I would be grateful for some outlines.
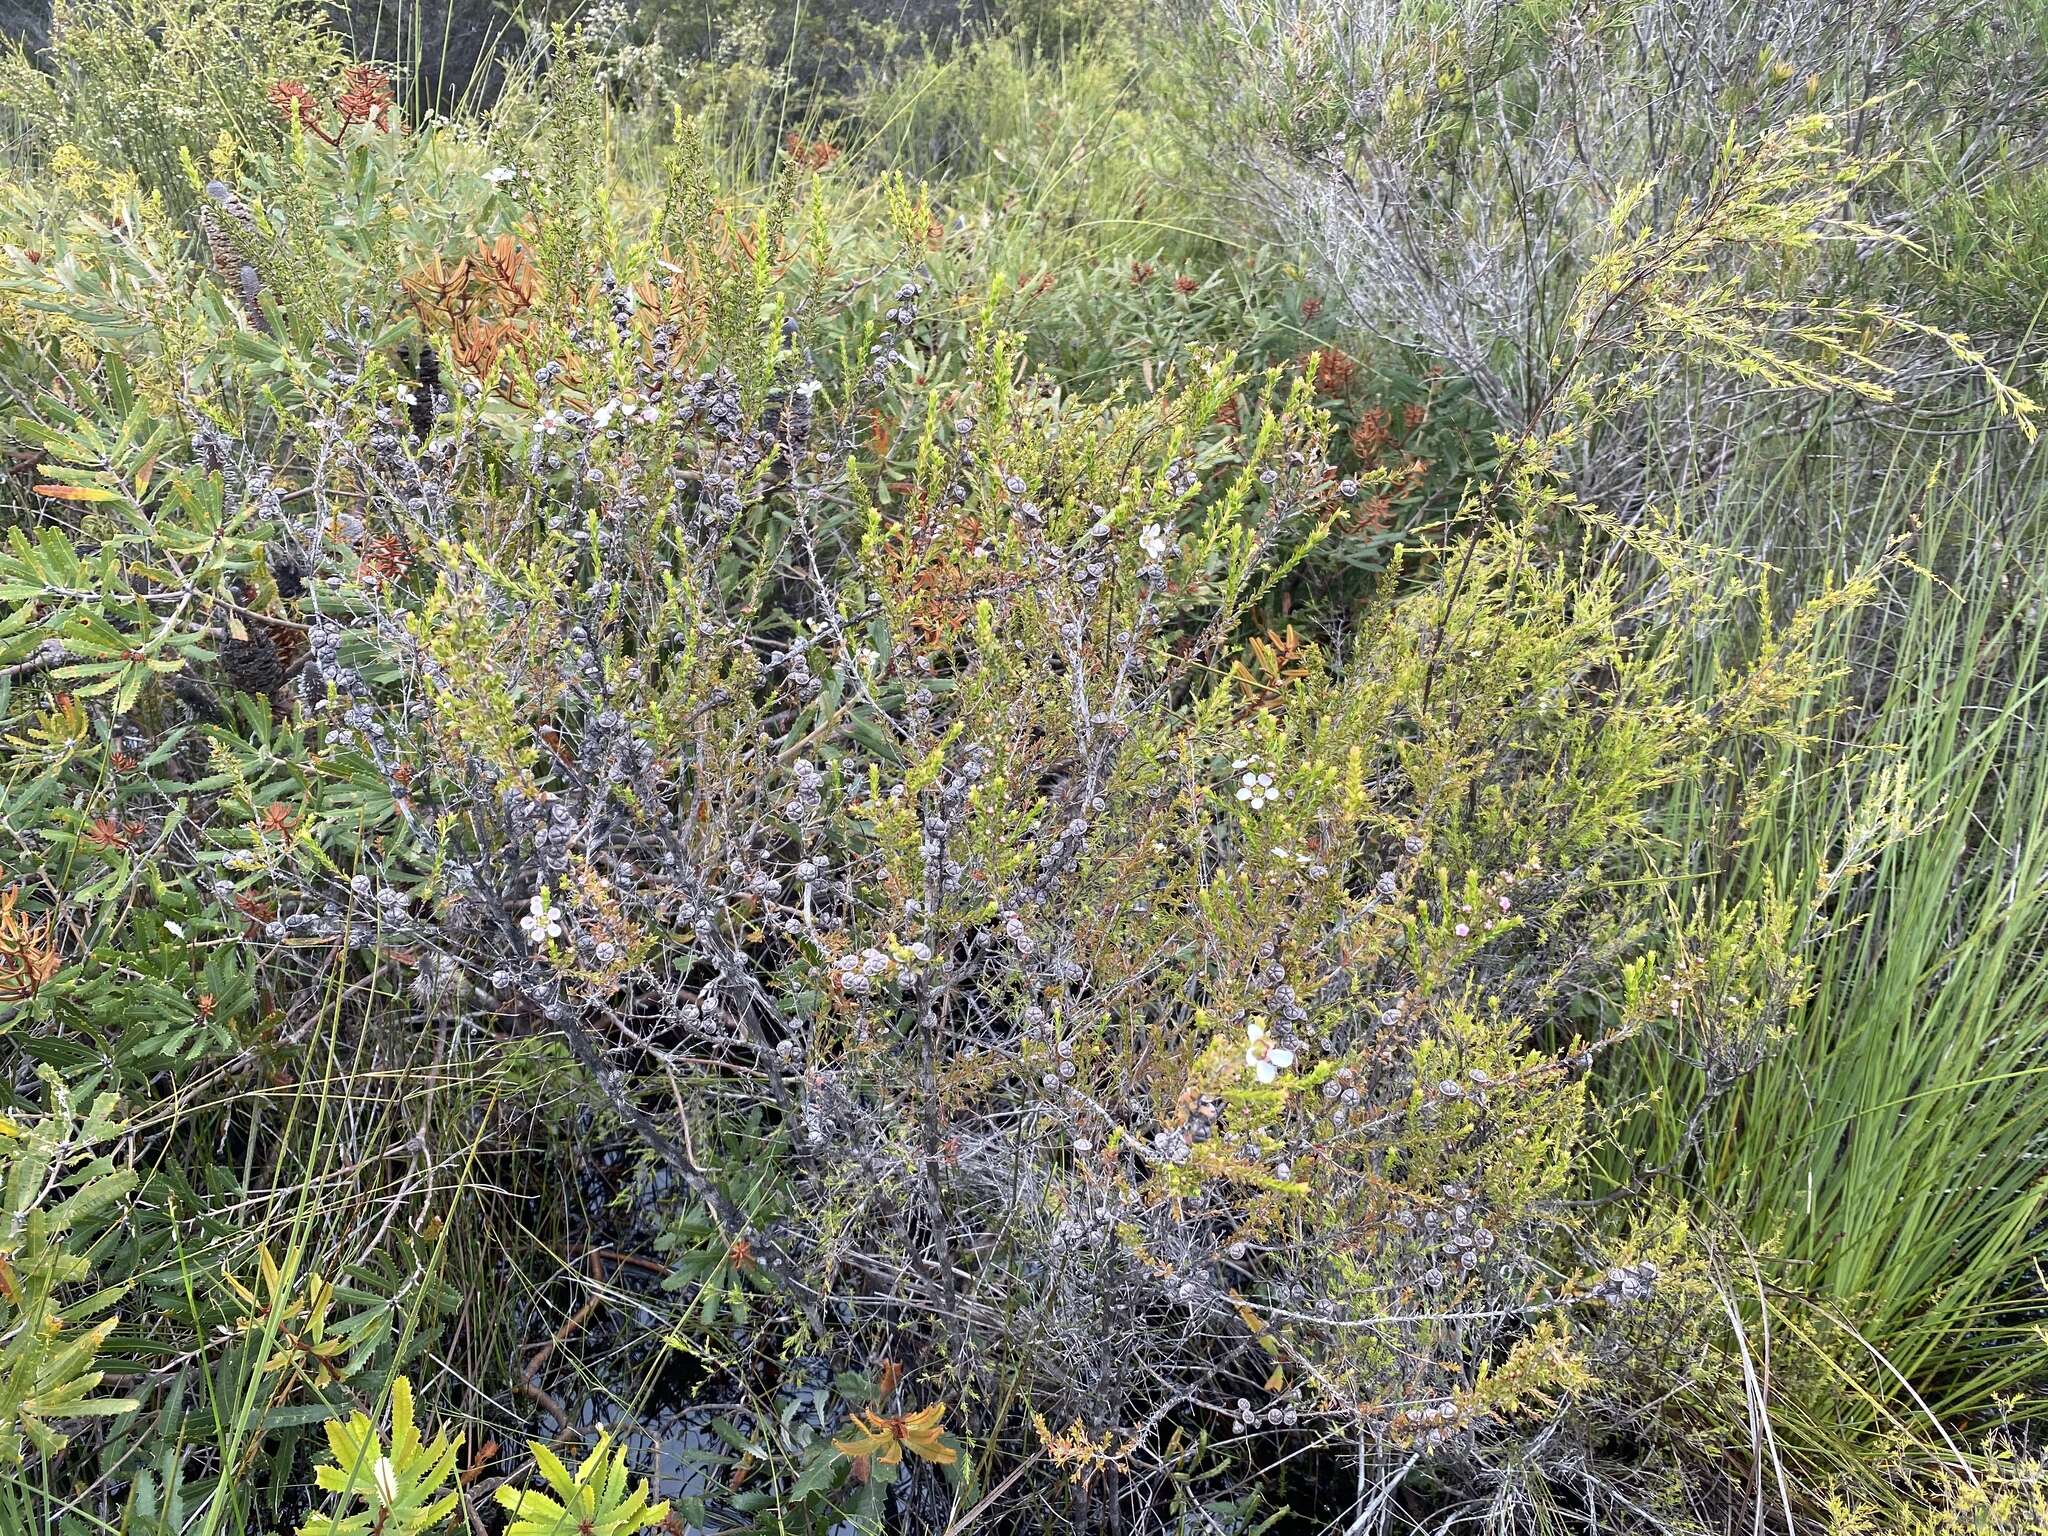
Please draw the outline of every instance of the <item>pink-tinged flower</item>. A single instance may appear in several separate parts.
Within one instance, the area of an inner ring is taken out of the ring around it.
[[[1252,1068],[1259,1082],[1268,1084],[1275,1081],[1280,1071],[1293,1066],[1296,1056],[1292,1049],[1274,1042],[1266,1026],[1257,1022],[1247,1024],[1248,1047],[1245,1054],[1247,1065]]]

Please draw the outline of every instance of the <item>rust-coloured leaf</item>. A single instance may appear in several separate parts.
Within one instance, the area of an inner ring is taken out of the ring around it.
[[[45,483],[35,485],[34,489],[37,494],[50,498],[68,501],[98,503],[122,500],[122,492],[102,487],[78,486]]]

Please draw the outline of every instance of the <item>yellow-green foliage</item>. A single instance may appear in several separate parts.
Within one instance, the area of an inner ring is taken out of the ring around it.
[[[668,1518],[669,1502],[652,1500],[646,1479],[635,1483],[628,1470],[624,1448],[616,1448],[608,1434],[601,1431],[594,1446],[573,1472],[545,1445],[532,1443],[530,1449],[548,1489],[500,1487],[496,1498],[513,1516],[507,1536],[553,1536],[557,1532],[574,1530],[596,1536],[631,1536],[640,1530],[660,1526]]]
[[[278,80],[320,81],[333,78],[344,60],[337,37],[326,25],[285,0],[57,0],[44,74],[16,55],[0,62],[0,107],[28,135],[27,147],[49,154],[64,144],[132,170],[144,191],[170,198],[181,210],[195,205],[180,162],[204,164],[218,146],[259,141],[275,117],[265,95]]]
[[[1907,1508],[1830,1499],[1828,1536],[2023,1536],[2048,1528],[2048,1462],[2002,1447],[1996,1447],[1982,1465],[1965,1470],[1943,1467],[1912,1490]]]
[[[1904,238],[1840,216],[1846,201],[1884,168],[1850,154],[1846,118],[1813,112],[1743,141],[1731,131],[1708,182],[1698,194],[1653,217],[1647,215],[1657,185],[1645,179],[1621,190],[1608,215],[1608,239],[1575,290],[1568,313],[1568,340],[1557,344],[1564,378],[1593,398],[1614,386],[1604,374],[1650,372],[1677,356],[1776,390],[1828,393],[1842,391],[1885,403],[1897,399],[1897,369],[1884,355],[1900,337],[1929,340],[1974,373],[1996,406],[2031,435],[2038,404],[2010,384],[1966,335],[1944,331],[1891,304],[1819,301],[1787,290],[1786,274],[1808,266],[1823,244],[1855,241],[1884,245]],[[1626,359],[1619,369],[1593,362],[1594,379],[1572,378],[1581,361],[1612,347]],[[1772,258],[1767,266],[1731,263],[1731,255],[1753,260],[1761,252]]]
[[[95,1267],[95,1248],[119,1217],[117,1206],[133,1188],[136,1177],[100,1148],[119,1134],[112,1094],[102,1094],[80,1111],[57,1074],[45,1068],[48,1111],[20,1122],[0,1114],[0,1467],[18,1474],[24,1457],[24,1439],[43,1455],[52,1457],[66,1445],[68,1422],[132,1412],[135,1400],[93,1395],[105,1376],[97,1358],[118,1320],[107,1313],[123,1294],[121,1286],[88,1289]],[[12,891],[6,897],[7,917],[14,919]]]
[[[328,1420],[325,1434],[331,1459],[314,1471],[318,1488],[339,1498],[338,1514],[311,1516],[300,1528],[300,1536],[414,1536],[440,1528],[459,1502],[459,1494],[447,1488],[461,1440],[437,1431],[430,1442],[422,1439],[415,1422],[411,1381],[399,1375],[391,1385],[391,1429],[388,1447],[366,1413]]]

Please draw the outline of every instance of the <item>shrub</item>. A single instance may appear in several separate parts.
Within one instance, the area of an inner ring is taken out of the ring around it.
[[[20,52],[0,58],[0,106],[14,123],[18,146],[44,158],[67,146],[87,165],[106,163],[132,179],[140,193],[169,199],[176,209],[191,206],[184,162],[204,163],[220,142],[251,141],[273,116],[265,94],[277,80],[332,78],[342,61],[332,34],[286,0],[247,5],[216,0],[60,0],[54,18],[51,48],[38,56],[40,74]]]
[[[1393,8],[1334,0],[1225,2],[1187,87],[1191,98],[1211,103],[1204,141],[1236,149],[1242,197],[1311,252],[1313,265],[1359,325],[1442,358],[1498,419],[1525,428],[1544,415],[1581,342],[1586,280],[1638,236],[1662,244],[1737,197],[1778,226],[1698,249],[1654,275],[1659,287],[1711,280],[1741,335],[1763,323],[1778,351],[1811,346],[1874,384],[1867,398],[1923,397],[1956,363],[1890,291],[1872,296],[1857,275],[1873,251],[1921,227],[1929,178],[1893,175],[1893,156],[1996,158],[2006,133],[2033,131],[2028,84],[2042,69],[2039,41],[2019,13],[1972,5],[1785,3],[1550,6],[1507,0]],[[1581,454],[1586,483],[1623,508],[1636,497],[1659,419],[1684,419],[1700,461],[1716,464],[1756,428],[1755,376],[1741,369],[1667,376],[1662,406],[1633,413]],[[1809,206],[1743,179],[1817,113],[1834,121],[1834,194]],[[1809,238],[1786,242],[1801,217]]]
[[[573,49],[516,179],[486,184],[476,159],[293,104],[281,137],[240,149],[241,182],[207,194],[229,252],[202,263],[74,221],[5,283],[29,322],[5,360],[36,484],[5,559],[16,756],[5,819],[26,912],[64,932],[63,963],[15,1006],[54,1061],[103,1056],[136,1083],[185,1065],[244,1075],[316,1022],[358,1071],[402,1072],[424,1036],[448,1069],[551,1082],[569,1060],[675,1208],[676,1340],[732,1391],[777,1506],[941,1508],[949,1477],[1067,1516],[1101,1492],[1156,1526],[1176,1501],[1228,1499],[1292,1447],[1348,1447],[1362,1469],[1476,1497],[1564,1462],[1601,1465],[1623,1431],[1678,1450],[1723,1414],[1732,1376],[1690,1212],[1647,1194],[1589,1213],[1574,1203],[1604,1129],[1587,1069],[1652,1017],[1682,1019],[1746,1064],[1799,987],[1771,909],[1690,910],[1664,936],[1653,806],[1680,776],[1714,772],[1801,687],[1795,644],[1701,708],[1680,688],[1679,650],[1595,560],[1543,558],[1518,520],[1458,545],[1441,580],[1382,594],[1354,640],[1274,659],[1241,643],[1243,621],[1346,509],[1312,386],[1192,357],[1150,389],[1079,403],[1030,388],[1015,336],[984,322],[945,381],[903,367],[926,331],[919,275],[839,275],[796,181],[756,213],[716,204],[685,142],[646,230],[627,232],[585,148],[597,114]],[[763,1338],[851,1373],[832,1418],[776,1415]],[[405,1345],[367,1322],[331,1372],[382,1370]],[[1533,450],[1498,494],[1539,511],[1555,496]],[[899,187],[891,223],[914,257],[930,212]],[[456,240],[440,209],[458,196],[502,223]],[[325,1365],[278,1375],[279,1402],[320,1388]],[[1182,1446],[1232,1445],[1231,1472],[1185,1463]],[[380,193],[405,176],[405,218]]]
[[[676,1519],[723,1528],[943,1527],[987,1508],[1020,1525],[1255,1529],[1285,1502],[1351,1526],[1424,1510],[1508,1526],[1707,1524],[1737,1498],[1725,1464],[1765,1458],[1768,1403],[1720,1254],[1741,1243],[1709,1201],[1623,1155],[1640,1110],[1602,1066],[1625,1041],[1687,1113],[1685,1151],[1807,998],[1798,905],[1762,882],[1720,900],[1666,840],[1669,798],[1691,785],[1737,826],[1771,800],[1754,763],[1817,750],[1832,621],[1876,588],[1868,572],[1824,590],[1697,693],[1693,638],[1769,596],[1663,521],[1631,525],[1572,495],[1562,471],[1660,382],[1707,359],[1776,386],[1879,386],[1843,327],[1721,278],[1716,260],[1746,239],[1802,254],[1845,183],[1837,124],[1810,120],[1728,151],[1720,199],[1686,219],[1623,197],[1573,284],[1545,409],[1471,459],[1435,559],[1361,585],[1341,623],[1269,637],[1277,601],[1392,476],[1353,358],[1294,339],[1248,368],[1216,346],[1258,306],[1129,280],[1130,250],[1103,248],[1051,345],[1016,333],[1032,312],[900,176],[861,206],[804,145],[758,196],[717,187],[702,123],[681,120],[655,177],[621,181],[605,61],[567,31],[483,129],[398,122],[382,81],[334,69],[246,85],[263,110],[143,176],[113,138],[52,138],[49,176],[11,183],[0,366],[14,460],[0,573],[0,823],[10,882],[0,1035],[67,1081],[104,1080],[144,1105],[134,1230],[92,1281],[145,1295],[121,1348],[133,1408],[65,1456],[67,1510],[106,1524],[434,1528],[489,1493],[526,1528],[567,1510],[626,1531],[662,1518],[610,1435],[576,1467],[537,1447],[538,1484],[481,1446],[528,1428],[520,1398],[572,1429],[555,1368],[644,1408],[599,1344],[562,1366],[595,1318],[681,1376],[708,1476],[672,1493]],[[429,1359],[440,1413],[479,1419],[475,1461],[413,1417]],[[1921,330],[2022,420],[2032,407],[1959,339]]]
[[[2048,1466],[2007,1449],[1996,1450],[1982,1472],[1943,1468],[1923,1495],[1918,1507],[1899,1524],[1889,1512],[1831,1499],[1829,1536],[1874,1536],[1877,1531],[1897,1531],[1903,1536],[1995,1536],[2039,1530],[2048,1519]]]

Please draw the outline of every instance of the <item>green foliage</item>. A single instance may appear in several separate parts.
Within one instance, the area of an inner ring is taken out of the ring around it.
[[[1894,398],[1874,357],[1888,328],[1917,329],[1914,319],[1876,307],[1814,306],[1773,293],[1748,272],[1722,275],[1728,255],[1767,251],[1792,263],[1829,241],[1884,238],[1879,231],[1842,219],[1832,211],[1874,174],[1872,167],[1849,156],[1844,123],[1819,113],[1791,120],[1747,142],[1728,142],[1703,193],[1661,220],[1646,216],[1657,188],[1646,180],[1621,189],[1609,217],[1610,244],[1598,253],[1571,300],[1567,332],[1577,350],[1627,337],[1633,366],[1655,370],[1676,350],[1768,387],[1828,393],[1842,389],[1885,401]],[[2023,421],[2036,408],[1987,369],[1991,398]],[[1942,338],[1964,349],[1968,338]],[[1964,359],[1981,365],[1981,353]]]
[[[105,394],[91,413],[48,395],[10,423],[14,436],[39,454],[37,496],[80,509],[79,526],[91,539],[84,555],[62,536],[57,522],[40,527],[34,540],[19,526],[9,530],[9,549],[0,559],[0,600],[10,604],[12,620],[2,657],[13,662],[49,651],[62,657],[49,671],[76,699],[106,695],[115,715],[132,711],[145,684],[212,656],[196,638],[154,620],[142,596],[148,587],[218,583],[229,559],[251,547],[235,542],[240,520],[226,512],[218,482],[180,477],[153,484],[153,471],[176,431],[137,395],[129,374],[117,365],[105,375]]]
[[[669,1514],[668,1502],[654,1502],[644,1478],[634,1487],[623,1449],[615,1449],[608,1435],[601,1432],[593,1448],[572,1473],[547,1446],[536,1442],[529,1447],[549,1493],[530,1488],[499,1487],[496,1500],[512,1514],[506,1536],[565,1536],[571,1532],[593,1536],[624,1536],[663,1524]]]
[[[437,1432],[430,1441],[423,1441],[415,1424],[413,1393],[409,1380],[400,1374],[391,1383],[391,1427],[388,1451],[367,1414],[358,1413],[325,1425],[330,1460],[314,1469],[318,1488],[340,1498],[336,1514],[311,1516],[300,1528],[300,1536],[421,1536],[440,1527],[459,1502],[459,1494],[445,1490],[453,1472],[460,1438]],[[356,1501],[364,1508],[343,1514]]]
[[[1919,238],[1909,272],[1932,288],[1932,302],[1956,324],[2023,337],[2038,325],[2044,300],[2048,300],[2048,172],[2040,167],[1996,166],[1983,185],[1944,187]]]
[[[693,1330],[709,1329],[724,1312],[741,1328],[750,1320],[750,1293],[767,1289],[770,1284],[743,1242],[738,1244],[726,1234],[719,1212],[710,1202],[694,1201],[655,1241],[656,1251],[671,1255],[672,1272],[662,1280],[663,1289],[695,1296]],[[733,1157],[737,1188],[725,1194],[726,1210],[737,1212],[747,1230],[755,1230],[780,1218],[773,1203],[783,1191],[771,1162]]]
[[[121,1286],[88,1289],[102,1243],[122,1219],[122,1202],[134,1188],[135,1176],[100,1148],[122,1136],[113,1094],[97,1094],[81,1109],[56,1073],[44,1072],[48,1108],[39,1115],[18,1120],[0,1115],[0,1468],[18,1474],[26,1441],[45,1456],[56,1456],[69,1438],[59,1425],[79,1419],[128,1413],[138,1406],[130,1399],[94,1395],[104,1377],[97,1358],[118,1321],[107,1313],[122,1298]]]

